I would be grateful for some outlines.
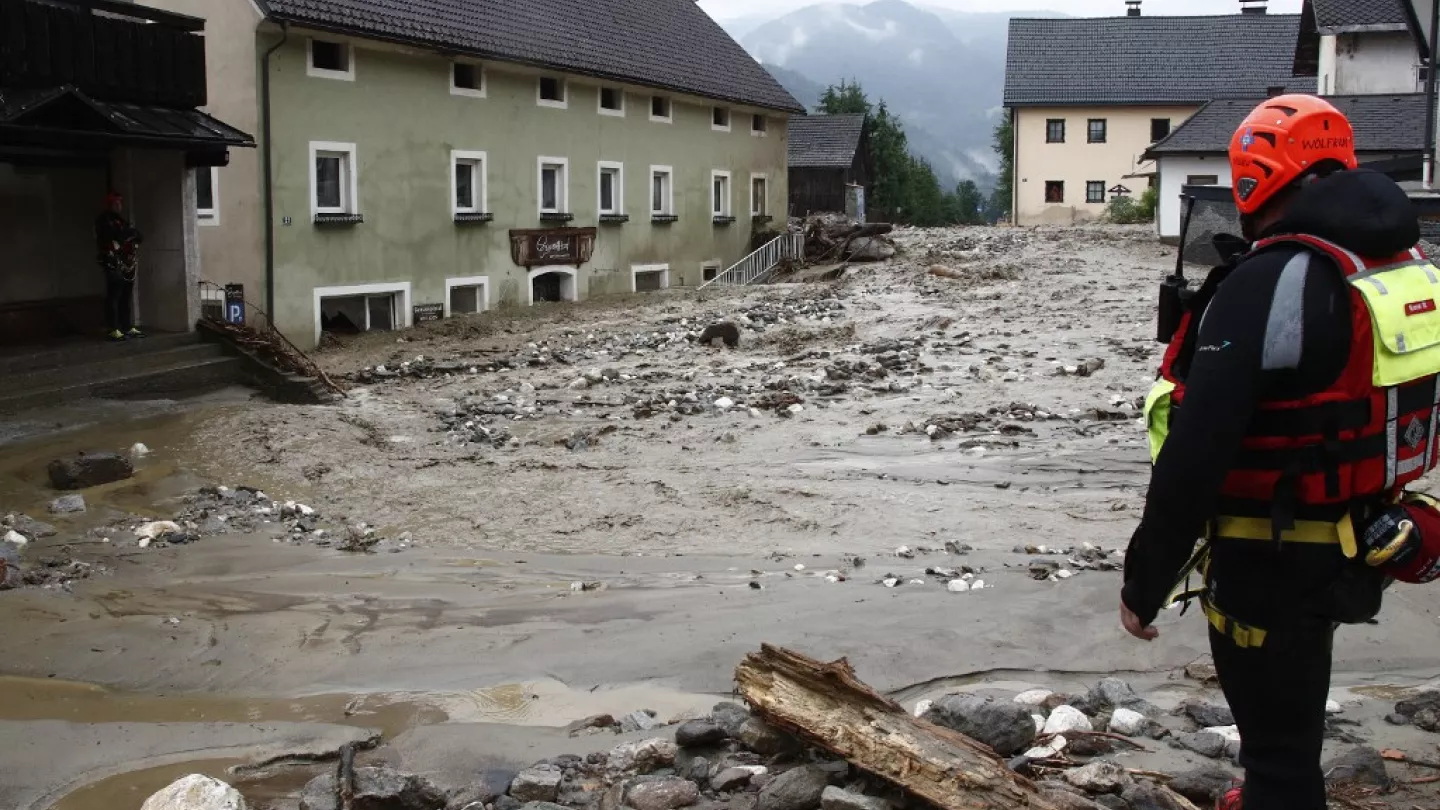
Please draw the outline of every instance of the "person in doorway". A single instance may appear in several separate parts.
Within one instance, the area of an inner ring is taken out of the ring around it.
[[[1373,529],[1394,506],[1403,486],[1433,468],[1440,453],[1434,433],[1440,411],[1440,341],[1421,336],[1440,335],[1437,270],[1420,252],[1417,214],[1403,190],[1383,174],[1357,169],[1351,124],[1334,106],[1316,96],[1286,95],[1265,100],[1238,126],[1228,152],[1247,251],[1215,270],[1191,299],[1145,407],[1154,464],[1144,512],[1127,550],[1120,611],[1123,628],[1142,641],[1157,638],[1154,619],[1196,572],[1201,589],[1177,598],[1197,597],[1207,618],[1214,664],[1239,730],[1245,779],[1219,801],[1224,810],[1325,810],[1325,785],[1320,764],[1334,629],[1338,624],[1366,622],[1379,613],[1382,591],[1390,583],[1380,549],[1397,536]]]
[[[113,341],[144,337],[144,333],[134,326],[132,314],[132,297],[137,268],[137,248],[144,238],[123,215],[123,197],[112,191],[105,196],[103,211],[96,218],[95,229],[98,255],[97,259],[105,278],[105,315],[109,339]]]

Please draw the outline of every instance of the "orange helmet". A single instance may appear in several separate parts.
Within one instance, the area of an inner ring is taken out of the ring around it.
[[[1312,95],[1290,94],[1266,99],[1249,114],[1232,136],[1229,153],[1233,182],[1233,194],[1240,212],[1247,214],[1254,213],[1277,192],[1291,184],[1322,161],[1337,161],[1349,170],[1357,166],[1352,127],[1347,118],[1328,101]]]

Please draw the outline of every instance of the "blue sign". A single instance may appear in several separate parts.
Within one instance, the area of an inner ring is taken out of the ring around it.
[[[226,322],[237,325],[245,325],[245,310],[243,290],[243,284],[226,284],[224,288],[225,298],[225,318]]]

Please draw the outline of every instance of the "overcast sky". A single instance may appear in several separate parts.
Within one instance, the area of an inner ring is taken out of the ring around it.
[[[1124,0],[910,0],[917,5],[930,5],[970,11],[1049,10],[1079,16],[1119,15],[1124,13]],[[818,0],[700,0],[700,6],[719,20],[754,14],[777,16],[803,6],[814,4]],[[1164,15],[1236,13],[1240,6],[1238,0],[1144,0],[1143,9],[1146,14]],[[1302,0],[1269,0],[1269,10],[1278,13],[1299,12]],[[857,4],[868,0],[837,0]]]

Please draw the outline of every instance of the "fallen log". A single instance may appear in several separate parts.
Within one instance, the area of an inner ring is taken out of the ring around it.
[[[983,745],[959,733],[911,716],[900,706],[859,681],[846,659],[826,664],[782,648],[764,645],[760,652],[748,655],[735,672],[740,694],[763,720],[825,750],[946,810],[1055,810],[1055,806],[1041,797],[1033,783],[1009,770],[1004,761]]]

